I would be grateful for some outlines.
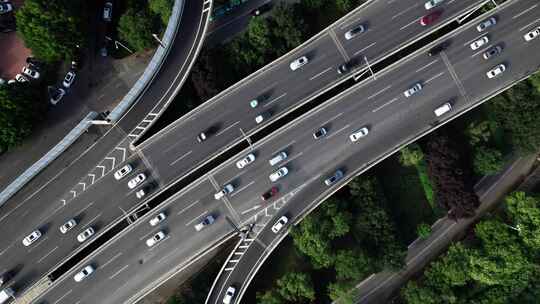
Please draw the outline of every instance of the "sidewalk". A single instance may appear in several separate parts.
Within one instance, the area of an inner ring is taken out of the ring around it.
[[[433,260],[443,253],[452,242],[460,239],[467,228],[496,206],[505,196],[508,192],[513,190],[530,172],[535,163],[535,155],[516,159],[506,166],[504,170],[493,178],[485,179],[475,187],[481,203],[476,214],[473,218],[459,220],[455,222],[447,218],[440,219],[432,226],[433,232],[427,240],[417,240],[411,244],[408,251],[406,268],[398,272],[392,272],[388,271],[375,274],[369,277],[357,285],[354,293],[355,303],[371,303],[376,304],[387,303],[395,293],[415,275],[419,273]],[[535,173],[540,181],[540,170],[536,169]]]

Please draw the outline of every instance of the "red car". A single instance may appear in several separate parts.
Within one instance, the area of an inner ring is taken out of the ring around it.
[[[442,10],[436,10],[424,16],[420,19],[420,23],[422,26],[426,26],[431,24],[435,22],[442,14]]]
[[[261,195],[261,199],[264,201],[266,201],[273,197],[273,196],[277,195],[277,194],[279,191],[277,187],[272,187],[271,189]]]

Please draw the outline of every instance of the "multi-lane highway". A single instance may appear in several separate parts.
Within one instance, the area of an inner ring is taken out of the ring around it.
[[[146,172],[153,186],[167,185],[236,141],[241,140],[239,128],[250,134],[257,128],[254,121],[255,111],[248,108],[249,99],[263,95],[267,98],[261,101],[258,111],[271,111],[274,118],[293,108],[343,79],[336,74],[335,68],[349,58],[365,56],[371,61],[377,61],[405,44],[424,35],[436,27],[421,27],[417,21],[425,12],[422,6],[414,1],[407,1],[389,4],[385,1],[377,1],[350,15],[320,35],[311,40],[300,50],[295,51],[225,93],[210,101],[147,143],[134,155],[125,157],[136,167],[137,172]],[[34,194],[31,199],[22,201],[5,209],[1,224],[9,228],[3,236],[2,254],[5,262],[2,266],[3,270],[15,272],[16,289],[25,287],[71,253],[82,247],[75,239],[75,234],[90,226],[94,227],[98,236],[108,226],[140,202],[126,186],[114,181],[110,173],[94,181],[97,172],[112,172],[98,161],[110,150],[111,144],[118,141],[129,142],[124,131],[135,125],[146,113],[141,106],[130,110],[134,114],[122,120],[88,153]],[[160,73],[139,104],[150,108],[154,99],[164,100],[172,93],[182,74],[178,73]],[[465,10],[476,5],[478,1],[449,1],[445,6],[445,14],[437,25],[447,22]],[[21,239],[36,227],[42,229],[45,235],[35,244],[28,248],[22,247]],[[185,24],[200,24],[202,7],[187,2],[185,17],[194,21]],[[365,24],[369,30],[359,39],[345,40],[344,33],[358,23]],[[305,53],[312,61],[299,71],[291,72],[288,66],[291,60]],[[197,144],[195,138],[200,131],[217,125],[222,127],[203,144]],[[70,218],[75,218],[81,223],[68,235],[61,235],[57,228]],[[76,189],[69,188],[89,166],[97,163],[101,164],[81,183],[76,183]],[[182,65],[168,58],[163,67]],[[127,153],[127,150],[114,149],[117,154]],[[24,228],[17,224],[22,218],[25,223]],[[230,216],[239,224],[239,216]],[[199,13],[187,14],[193,10]]]
[[[131,139],[127,135],[152,113],[172,100],[187,76],[202,43],[209,13],[210,3],[202,1],[186,1],[183,8],[183,16],[169,55],[164,62],[159,72],[140,98],[117,124],[113,125],[99,141],[76,159],[68,161],[65,169],[54,164],[19,192],[1,209],[0,223],[2,227],[0,246],[0,273],[9,272],[12,277],[8,285],[20,292],[42,277],[69,254],[81,248],[75,236],[89,226],[95,227],[98,232],[117,217],[121,208],[129,209],[138,202],[125,196],[129,193],[123,190],[120,196],[115,196],[117,185],[111,183],[112,175],[105,175],[102,179],[98,173],[90,171],[97,164],[102,167],[94,168],[99,172],[109,171],[113,162],[128,157],[131,153],[128,146]],[[40,229],[44,235],[30,247],[23,246],[22,239],[34,229]],[[64,235],[60,233],[58,227],[70,218],[76,218],[79,223],[69,234]],[[94,183],[105,186],[93,193],[85,193],[84,189]],[[43,175],[50,177],[43,183]],[[84,178],[93,181],[88,183]],[[97,174],[87,175],[88,172]]]
[[[321,180],[340,167],[349,178],[356,169],[368,164],[420,133],[429,129],[436,120],[432,110],[448,100],[452,101],[454,114],[464,110],[494,91],[507,85],[538,66],[540,58],[520,58],[518,53],[538,47],[538,43],[526,45],[520,34],[535,22],[535,14],[529,15],[524,11],[532,5],[532,0],[521,0],[514,3],[500,13],[500,23],[488,32],[496,43],[505,43],[503,54],[487,62],[469,48],[468,43],[479,34],[469,28],[452,39],[451,47],[440,56],[430,57],[420,54],[386,71],[374,80],[363,83],[258,143],[254,145],[255,162],[240,171],[235,165],[236,159],[232,159],[185,189],[157,210],[135,224],[106,247],[80,265],[90,263],[97,268],[96,272],[82,283],[75,283],[71,277],[80,267],[75,268],[43,297],[49,303],[91,303],[99,289],[100,303],[118,303],[134,299],[133,292],[144,289],[148,282],[156,281],[176,265],[181,265],[234,231],[224,217],[229,217],[240,225],[256,220],[260,226],[284,212],[293,218],[301,215],[326,189]],[[263,204],[258,196],[272,186],[267,176],[276,169],[266,162],[273,155],[283,149],[290,155],[282,164],[289,168],[289,174],[277,183],[281,193],[276,200]],[[509,68],[501,77],[491,80],[486,79],[485,72],[499,62],[506,62]],[[356,144],[352,144],[348,139],[349,133],[363,126],[370,126],[370,135]],[[209,213],[216,217],[216,223],[200,232],[195,232],[193,225]],[[223,185],[231,182],[237,190],[218,202],[212,195]],[[275,235],[265,229],[254,242],[263,249],[274,241]],[[145,244],[145,240],[160,230],[167,234],[167,238],[150,249]],[[424,84],[424,90],[410,98],[405,98],[403,92],[418,80]],[[163,210],[169,217],[156,228],[147,224],[148,219]],[[323,124],[330,133],[323,139],[315,140],[311,133]],[[137,169],[163,178],[163,174],[152,169]],[[184,139],[186,131],[176,135]],[[190,139],[195,142],[196,131]],[[170,165],[167,172],[173,170]]]
[[[312,140],[303,151],[302,158],[307,157],[307,164],[294,164],[303,171],[312,166],[311,174],[302,177],[322,175],[296,196],[270,220],[269,225],[262,227],[241,244],[250,248],[239,248],[231,257],[232,262],[226,264],[206,303],[221,303],[226,289],[235,285],[237,292],[236,304],[260,266],[286,234],[274,234],[270,228],[279,215],[285,214],[292,219],[298,219],[330,192],[336,189],[327,190],[321,180],[340,167],[350,177],[366,170],[371,165],[386,156],[397,147],[404,145],[416,136],[424,134],[439,122],[443,122],[461,113],[540,68],[540,56],[536,55],[540,47],[540,41],[526,42],[523,38],[524,34],[540,24],[540,15],[532,9],[537,5],[535,0],[509,2],[497,11],[476,20],[484,20],[489,16],[496,16],[498,23],[482,34],[476,30],[477,21],[451,34],[447,40],[452,45],[437,57],[429,57],[423,52],[377,76],[377,80],[372,80],[336,98],[312,117],[293,124],[289,127],[291,136],[281,136],[292,138],[304,137],[319,126],[330,125],[329,136],[336,137],[324,143],[326,149],[319,144],[317,148],[310,146],[317,144]],[[356,144],[349,142],[347,135],[363,126],[369,126],[371,130],[368,137]],[[508,68],[499,78],[487,79],[486,72],[498,63],[504,63]],[[438,119],[432,111],[446,101],[452,101],[453,111]],[[406,98],[402,92],[416,82],[422,82],[424,89],[412,97]],[[483,52],[496,45],[502,46],[503,52],[497,57],[487,60],[482,57]],[[486,34],[491,41],[479,50],[473,51],[470,47],[471,42]]]

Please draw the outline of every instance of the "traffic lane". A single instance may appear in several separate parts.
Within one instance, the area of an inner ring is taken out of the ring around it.
[[[255,117],[263,112],[268,112],[272,117],[282,113],[297,101],[308,95],[318,88],[334,80],[332,73],[339,62],[336,58],[337,50],[331,39],[327,36],[323,36],[317,43],[304,51],[293,54],[272,69],[272,73],[266,73],[254,80],[248,81],[232,92],[216,102],[202,108],[188,118],[183,120],[180,124],[143,148],[143,152],[154,166],[160,171],[166,171],[171,174],[169,178],[174,180],[178,175],[178,171],[185,172],[192,168],[192,164],[202,161],[201,156],[212,155],[228,146],[231,141],[242,138],[241,128],[246,134],[258,126],[255,121]],[[289,65],[291,61],[305,54],[311,61],[297,71],[291,71]],[[200,145],[196,141],[196,136],[201,132],[206,131],[210,128],[214,128],[214,134],[209,134],[208,139]],[[248,103],[255,98],[260,101],[260,105],[253,110]],[[292,82],[296,84],[294,91],[283,91],[283,87],[289,86]],[[170,170],[171,165],[180,167]],[[188,134],[183,136],[178,134]]]
[[[370,60],[379,59],[398,48],[403,43],[411,41],[428,32],[433,30],[433,26],[437,26],[442,23],[453,19],[462,14],[464,10],[474,7],[483,1],[473,0],[465,1],[449,1],[445,2],[436,9],[443,9],[443,13],[438,21],[432,25],[428,26],[422,26],[419,21],[421,17],[435,10],[435,9],[427,11],[424,7],[424,2],[409,3],[405,2],[395,2],[391,5],[399,5],[401,9],[395,10],[382,10],[380,15],[376,18],[364,19],[359,19],[355,22],[345,22],[336,29],[337,35],[344,47],[350,57],[365,56]],[[358,24],[364,24],[367,32],[359,34],[350,40],[345,39],[344,34]]]

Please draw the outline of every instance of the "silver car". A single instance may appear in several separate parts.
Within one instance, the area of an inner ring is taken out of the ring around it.
[[[415,84],[404,92],[405,97],[407,97],[408,98],[422,90],[423,87],[421,83],[417,83]]]
[[[366,31],[364,30],[366,29],[364,25],[360,24],[351,29],[344,34],[345,39],[348,40],[352,39],[353,38],[357,35]]]
[[[88,228],[82,232],[77,236],[77,240],[81,243],[82,243],[92,236],[95,232],[93,228],[91,227]]]
[[[279,168],[278,170],[269,175],[269,177],[270,181],[275,182],[288,174],[288,168],[284,166],[284,167]]]
[[[446,0],[430,0],[425,3],[425,9],[428,10],[429,10],[443,3]]]
[[[294,71],[301,67],[309,62],[308,58],[305,56],[303,56],[299,58],[290,63],[290,69]]]
[[[66,233],[77,225],[77,223],[75,219],[70,219],[62,225],[61,225],[59,229],[62,234],[66,234]]]
[[[483,21],[479,24],[478,24],[476,28],[478,32],[481,32],[490,27],[496,24],[497,23],[496,18],[492,16],[492,17],[489,18]]]

